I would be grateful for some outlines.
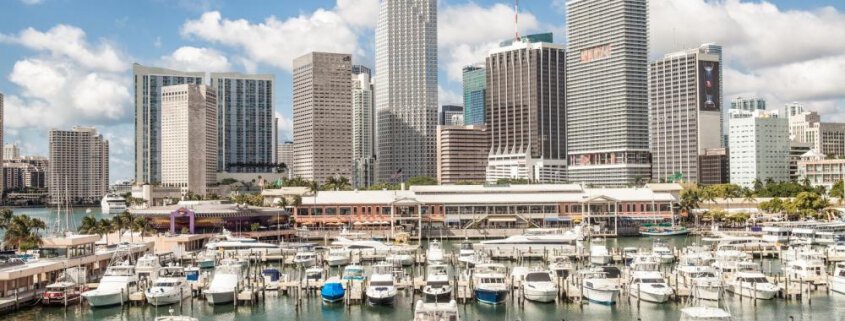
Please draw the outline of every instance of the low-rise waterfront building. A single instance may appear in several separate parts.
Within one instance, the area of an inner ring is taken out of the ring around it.
[[[845,159],[826,159],[825,155],[814,150],[810,150],[801,156],[801,160],[797,162],[797,170],[800,182],[806,181],[813,186],[823,186],[829,190],[836,182],[845,180]]]
[[[252,231],[252,223],[257,223],[261,226],[266,227],[287,223],[288,216],[286,211],[278,208],[264,207],[258,207],[217,200],[219,201],[182,201],[171,205],[134,209],[130,209],[130,213],[136,216],[145,217],[156,230],[176,234],[186,229],[189,234],[208,233],[217,233],[222,228],[232,231]]]
[[[802,156],[813,149],[812,144],[793,141],[790,141],[789,166],[789,176],[790,180],[795,181],[799,179],[800,175],[798,169],[798,163],[802,158]]]

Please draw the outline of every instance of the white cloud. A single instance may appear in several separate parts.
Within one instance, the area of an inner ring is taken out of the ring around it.
[[[18,36],[0,34],[0,42],[13,43],[41,52],[48,52],[55,58],[67,58],[87,68],[112,72],[118,72],[127,70],[129,66],[122,60],[118,51],[103,40],[97,47],[87,43],[86,34],[82,29],[72,26],[59,24],[44,33],[32,28],[28,28],[20,32]]]
[[[179,48],[169,55],[161,58],[163,64],[167,67],[179,70],[192,71],[205,71],[212,72],[231,71],[231,66],[227,58],[219,52],[213,49],[185,46]]]
[[[222,18],[220,11],[206,12],[198,20],[190,20],[184,23],[181,30],[183,36],[196,38],[243,50],[246,57],[259,63],[267,64],[291,72],[293,59],[312,51],[323,51],[355,54],[360,56],[362,52],[357,45],[357,36],[350,25],[338,13],[322,9],[318,9],[310,15],[304,14],[281,21],[273,16],[260,23],[253,23],[244,19],[232,20]]]
[[[351,25],[356,27],[375,28],[378,20],[379,2],[378,0],[337,0],[336,11],[345,21]]]
[[[293,129],[292,120],[288,118],[284,115],[275,111],[275,117],[278,118],[278,130],[280,137],[282,141],[292,141],[292,133]]]
[[[455,92],[445,88],[441,86],[438,86],[438,90],[439,104],[440,106],[445,105],[459,105],[463,106],[463,97],[461,93]]]
[[[20,0],[20,2],[26,5],[35,5],[43,3],[43,0]]]

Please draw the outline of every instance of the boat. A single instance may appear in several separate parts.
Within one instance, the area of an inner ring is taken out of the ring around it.
[[[790,238],[791,234],[792,228],[788,227],[774,226],[765,226],[761,229],[763,234],[761,238],[764,241],[779,244],[784,244],[789,243]]]
[[[836,264],[830,283],[830,290],[838,293],[845,294],[845,263],[840,262]]]
[[[510,236],[504,239],[486,240],[479,242],[475,247],[485,249],[516,249],[525,250],[529,249],[534,250],[562,250],[574,253],[576,243],[584,238],[581,230],[581,226],[577,226],[571,230],[567,230],[543,228],[527,229],[524,234]]]
[[[723,288],[721,280],[717,275],[717,271],[714,267],[705,265],[679,265],[676,270],[681,280],[686,287],[689,288],[693,297],[698,299],[719,301]]]
[[[655,256],[650,254],[641,253],[634,256],[631,262],[628,267],[628,270],[632,272],[635,271],[659,271],[660,265],[659,258]]]
[[[325,259],[326,264],[331,267],[342,266],[349,264],[350,259],[351,255],[351,251],[348,249],[340,247],[334,247],[330,248],[326,254]]]
[[[385,258],[385,261],[396,265],[407,266],[411,266],[414,262],[414,257],[410,248],[403,246],[393,246],[389,251]]]
[[[757,263],[750,262],[743,262],[737,265],[737,269],[726,283],[726,290],[733,293],[746,297],[764,300],[772,299],[780,292],[780,287],[772,283],[760,272]]]
[[[608,250],[605,243],[604,239],[594,239],[590,245],[590,260],[591,264],[596,265],[606,265],[610,263],[611,259],[611,255]]]
[[[438,263],[443,262],[444,257],[443,254],[443,250],[440,242],[435,239],[429,243],[429,247],[426,253],[426,259],[428,264]]]
[[[660,239],[656,239],[653,244],[652,249],[652,254],[658,258],[661,264],[668,264],[674,262],[675,257],[672,251],[665,242],[661,241]]]
[[[655,303],[664,303],[668,301],[674,292],[670,286],[669,286],[660,272],[652,271],[635,271],[631,273],[631,281],[629,285],[629,291],[631,296],[643,301]]]
[[[558,295],[559,291],[558,285],[553,280],[551,271],[547,270],[534,270],[526,273],[522,280],[523,293],[526,299],[532,301],[546,303],[555,301]]]
[[[622,257],[624,265],[629,265],[633,259],[633,257],[639,253],[639,248],[635,247],[624,247],[622,250]]]
[[[293,262],[295,265],[307,268],[317,265],[317,254],[310,250],[302,250],[304,251],[297,252],[293,259]]]
[[[668,223],[652,224],[643,224],[640,229],[640,235],[647,236],[670,236],[687,235],[690,231],[689,229],[683,226],[677,226],[673,224]]]
[[[791,245],[812,245],[814,242],[816,231],[812,228],[794,228],[790,237],[790,241],[789,241]]]
[[[171,308],[168,310],[169,314],[168,316],[161,316],[155,317],[154,321],[199,321],[198,319],[193,317],[187,316],[178,315],[174,315],[175,310]]]
[[[101,200],[101,214],[119,214],[125,212],[127,209],[126,199],[115,193],[107,193]]]
[[[305,269],[304,274],[302,281],[304,283],[307,285],[316,284],[324,280],[324,270],[320,267],[315,266]]]
[[[206,250],[203,256],[204,261],[196,263],[202,268],[213,267],[213,260],[216,256],[227,257],[232,255],[239,256],[244,256],[253,254],[276,255],[281,255],[282,251],[279,245],[268,243],[260,242],[250,239],[233,237],[230,239],[211,241],[205,245]],[[211,266],[206,266],[208,260],[210,260]]]
[[[156,280],[159,274],[158,272],[161,268],[160,260],[158,256],[154,254],[148,253],[138,259],[135,267],[135,271],[137,275],[139,282],[151,282]]]
[[[569,256],[554,256],[550,258],[550,262],[548,268],[554,273],[556,277],[561,278],[566,278],[570,275],[575,271],[575,264]]]
[[[826,250],[826,255],[829,262],[841,262],[845,261],[845,242],[840,241],[836,243],[829,245]]]
[[[601,268],[594,268],[581,271],[579,273],[582,279],[583,296],[590,301],[602,304],[607,304],[611,305],[617,302],[620,292],[620,282],[617,274],[617,277],[613,277]]]
[[[87,279],[86,267],[73,267],[67,269],[57,278],[55,282],[50,284],[45,287],[45,291],[42,295],[41,303],[44,305],[69,305],[81,302],[81,293],[86,290],[85,286]]]
[[[736,250],[745,252],[762,253],[778,253],[779,249],[779,246],[772,242],[768,242],[759,237],[747,236],[735,236],[718,234],[714,237],[708,237],[702,238],[702,241],[707,242],[712,242],[717,244],[716,247],[729,246]]]
[[[189,266],[184,268],[185,279],[191,287],[195,285],[200,284],[202,276],[201,270],[199,267],[195,266]]]
[[[96,289],[83,292],[81,295],[89,304],[93,308],[112,306],[121,304],[127,301],[130,291],[136,287],[138,281],[134,266],[129,259],[116,264],[108,266]],[[116,262],[113,258],[112,262]]]
[[[397,289],[395,285],[392,265],[385,262],[381,262],[374,265],[372,273],[369,279],[369,283],[366,289],[366,295],[368,303],[375,305],[391,305],[395,302],[395,297],[397,293]]]
[[[209,304],[215,305],[218,304],[225,304],[233,302],[235,295],[235,291],[239,283],[244,271],[244,263],[235,259],[223,259],[215,269],[208,288],[203,291]]]
[[[428,266],[425,284],[422,290],[426,302],[447,302],[451,297],[453,288],[449,278],[448,269],[447,265],[440,263],[436,263]]]
[[[509,289],[506,283],[505,265],[494,263],[482,263],[475,266],[472,273],[472,281],[474,285],[474,291],[476,299],[480,302],[493,305],[503,303],[507,297]]]
[[[427,303],[420,300],[418,300],[414,308],[414,317],[413,321],[461,321],[460,315],[456,301]]]
[[[366,279],[364,272],[364,268],[359,265],[349,265],[343,268],[342,281],[362,281]]]
[[[326,281],[321,290],[321,297],[324,302],[329,303],[333,303],[338,302],[343,300],[345,293],[341,278],[335,277],[331,277]]]
[[[736,265],[752,257],[750,255],[742,251],[737,250],[733,245],[723,245],[718,247],[715,253],[714,261],[712,265],[720,275],[724,278],[736,270]]]
[[[262,276],[264,283],[265,289],[270,290],[278,290],[280,287],[281,272],[275,268],[266,268],[262,270]]]
[[[185,277],[184,267],[171,265],[161,268],[158,272],[158,276],[152,284],[146,291],[145,295],[148,303],[154,306],[160,306],[174,304],[179,302],[187,298],[191,297],[192,292],[189,284]]]
[[[810,282],[816,284],[820,284],[826,282],[826,268],[824,260],[824,257],[812,252],[807,252],[805,253],[798,253],[795,260],[788,261],[782,269],[785,277],[803,282]]]
[[[465,241],[460,243],[459,250],[458,261],[465,264],[468,267],[472,267],[477,261],[477,256],[472,243],[468,241]]]
[[[334,246],[339,246],[344,248],[361,252],[378,253],[387,253],[391,248],[391,246],[382,242],[378,241],[372,239],[371,235],[364,233],[355,233],[344,230],[335,240],[332,244]]]
[[[720,308],[700,306],[698,307],[689,307],[681,309],[681,317],[678,321],[732,321],[732,315],[728,312]]]

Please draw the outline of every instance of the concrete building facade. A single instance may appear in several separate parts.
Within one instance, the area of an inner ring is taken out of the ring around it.
[[[109,172],[109,142],[93,128],[87,127],[75,127],[71,130],[63,130],[51,129],[49,133],[49,166],[48,185],[50,204],[68,203],[73,204],[99,204],[100,200],[108,192]]]
[[[5,144],[3,148],[2,154],[3,160],[12,160],[20,158],[20,151],[19,147],[15,144]]]
[[[294,149],[294,143],[291,141],[284,141],[286,142],[279,143],[277,147],[277,162],[286,165],[287,169],[288,176],[291,177],[295,176],[293,171]]]
[[[648,0],[618,0],[614,1],[567,1],[567,100],[568,178],[570,182],[614,186],[634,184],[650,177],[648,102]]]
[[[486,70],[484,64],[482,64],[463,67],[462,74],[463,92],[464,114],[463,120],[465,125],[482,125],[486,123],[485,113],[486,113],[485,103],[486,95]]]
[[[801,160],[797,162],[798,174],[800,182],[807,181],[813,186],[824,186],[828,191],[839,181],[845,180],[845,159],[826,159],[826,156],[814,150],[811,150],[801,156]]]
[[[137,185],[147,183],[154,184],[161,183],[161,89],[166,86],[182,84],[202,84],[205,72],[185,72],[161,68],[143,66],[137,63],[133,64],[135,105],[135,180]]]
[[[789,180],[789,155],[790,149],[787,119],[779,118],[777,112],[769,112],[761,110],[749,111],[736,109],[731,111],[729,120],[730,158],[730,183],[751,188],[755,180],[765,181],[769,179],[780,182]]]
[[[789,118],[789,126],[790,136],[793,141],[810,144],[812,148],[821,153],[830,156],[837,157],[841,157],[845,156],[845,123],[839,123],[821,122],[820,115],[816,112],[804,112]]]
[[[352,74],[352,135],[353,139],[352,144],[353,151],[352,185],[356,188],[365,188],[375,183],[375,127],[374,88],[369,69],[363,66],[357,65]]]
[[[438,126],[459,126],[463,125],[464,106],[456,105],[442,105],[438,117]],[[455,122],[460,119],[460,124]],[[454,116],[462,116],[459,118]]]
[[[730,169],[729,150],[726,148],[708,148],[710,149],[705,149],[703,154],[699,155],[699,168],[698,183],[703,185],[724,184],[730,182]]]
[[[546,42],[531,42],[528,37],[524,41],[514,42],[508,46],[492,49],[486,60],[488,100],[486,117],[491,139],[485,180],[492,182],[502,179],[526,179],[536,182],[562,182],[566,180],[567,105],[566,94],[566,53],[563,46]]]
[[[218,121],[217,117],[218,105],[215,89],[204,85],[184,84],[169,86],[162,88],[162,138],[162,186],[181,188],[183,196],[189,192],[199,195],[206,195],[210,193],[209,188],[217,184],[218,154]]]
[[[735,110],[741,110],[745,111],[752,112],[756,110],[766,110],[767,106],[765,99],[756,97],[736,97],[731,101],[731,105],[730,109]]]
[[[707,149],[720,148],[722,144],[720,132],[722,134],[720,77],[721,73],[721,56],[706,53],[703,47],[668,54],[663,58],[651,63],[649,69],[649,117],[651,158],[652,164],[651,177],[653,182],[673,182],[678,180],[689,182],[700,182],[700,157]]]
[[[218,162],[217,170],[224,172],[271,172],[276,164],[275,105],[275,94],[274,90],[275,76],[270,74],[210,73],[211,86],[217,94]]]
[[[490,148],[490,135],[485,125],[470,125],[460,126],[449,125],[445,126],[438,126],[437,131],[437,179],[440,184],[453,184],[465,182],[483,183],[486,179],[486,168],[488,155]]]
[[[790,141],[789,168],[789,174],[790,180],[797,181],[800,177],[798,163],[806,153],[812,150],[813,146],[812,144],[793,141]]]
[[[351,55],[347,54],[313,52],[294,59],[293,65],[293,125],[294,157],[293,168],[296,175],[308,180],[324,182],[330,177],[337,176],[350,178],[352,166],[352,122]]]
[[[393,0],[381,1],[375,39],[375,73],[377,125],[376,143],[377,147],[377,170],[376,181],[383,182],[404,180],[414,176],[425,176],[434,177],[436,173],[436,134],[438,95],[437,30],[437,0]]]

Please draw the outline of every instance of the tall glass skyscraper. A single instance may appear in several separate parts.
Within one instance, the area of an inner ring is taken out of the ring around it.
[[[161,89],[166,86],[182,84],[202,84],[205,72],[185,72],[161,68],[143,66],[136,63],[133,67],[135,91],[135,180],[137,184],[157,184],[161,182]]]
[[[359,65],[352,65],[352,112],[353,158],[352,181],[353,186],[357,188],[365,188],[374,184],[375,152],[374,140],[375,136],[374,129],[375,125],[374,120],[374,99],[373,94],[374,90],[371,78],[371,74],[369,68]]]
[[[483,64],[481,65],[467,66],[463,68],[463,89],[464,111],[464,125],[479,125],[485,123],[485,117],[486,71]]]
[[[276,138],[274,132],[275,113],[274,102],[274,75],[269,74],[211,73],[211,87],[217,91],[218,131],[218,158],[217,170],[227,172],[271,172],[276,162]]]
[[[402,180],[414,176],[436,176],[436,133],[438,94],[437,75],[437,0],[391,0],[381,2],[375,40],[376,70],[375,76],[376,96],[375,101],[377,116],[377,181],[381,182]]]
[[[652,176],[650,172],[647,71],[648,65],[648,0],[573,0],[567,2],[567,29],[569,45],[567,50],[568,170],[569,180],[574,183],[615,186],[640,183]]]

